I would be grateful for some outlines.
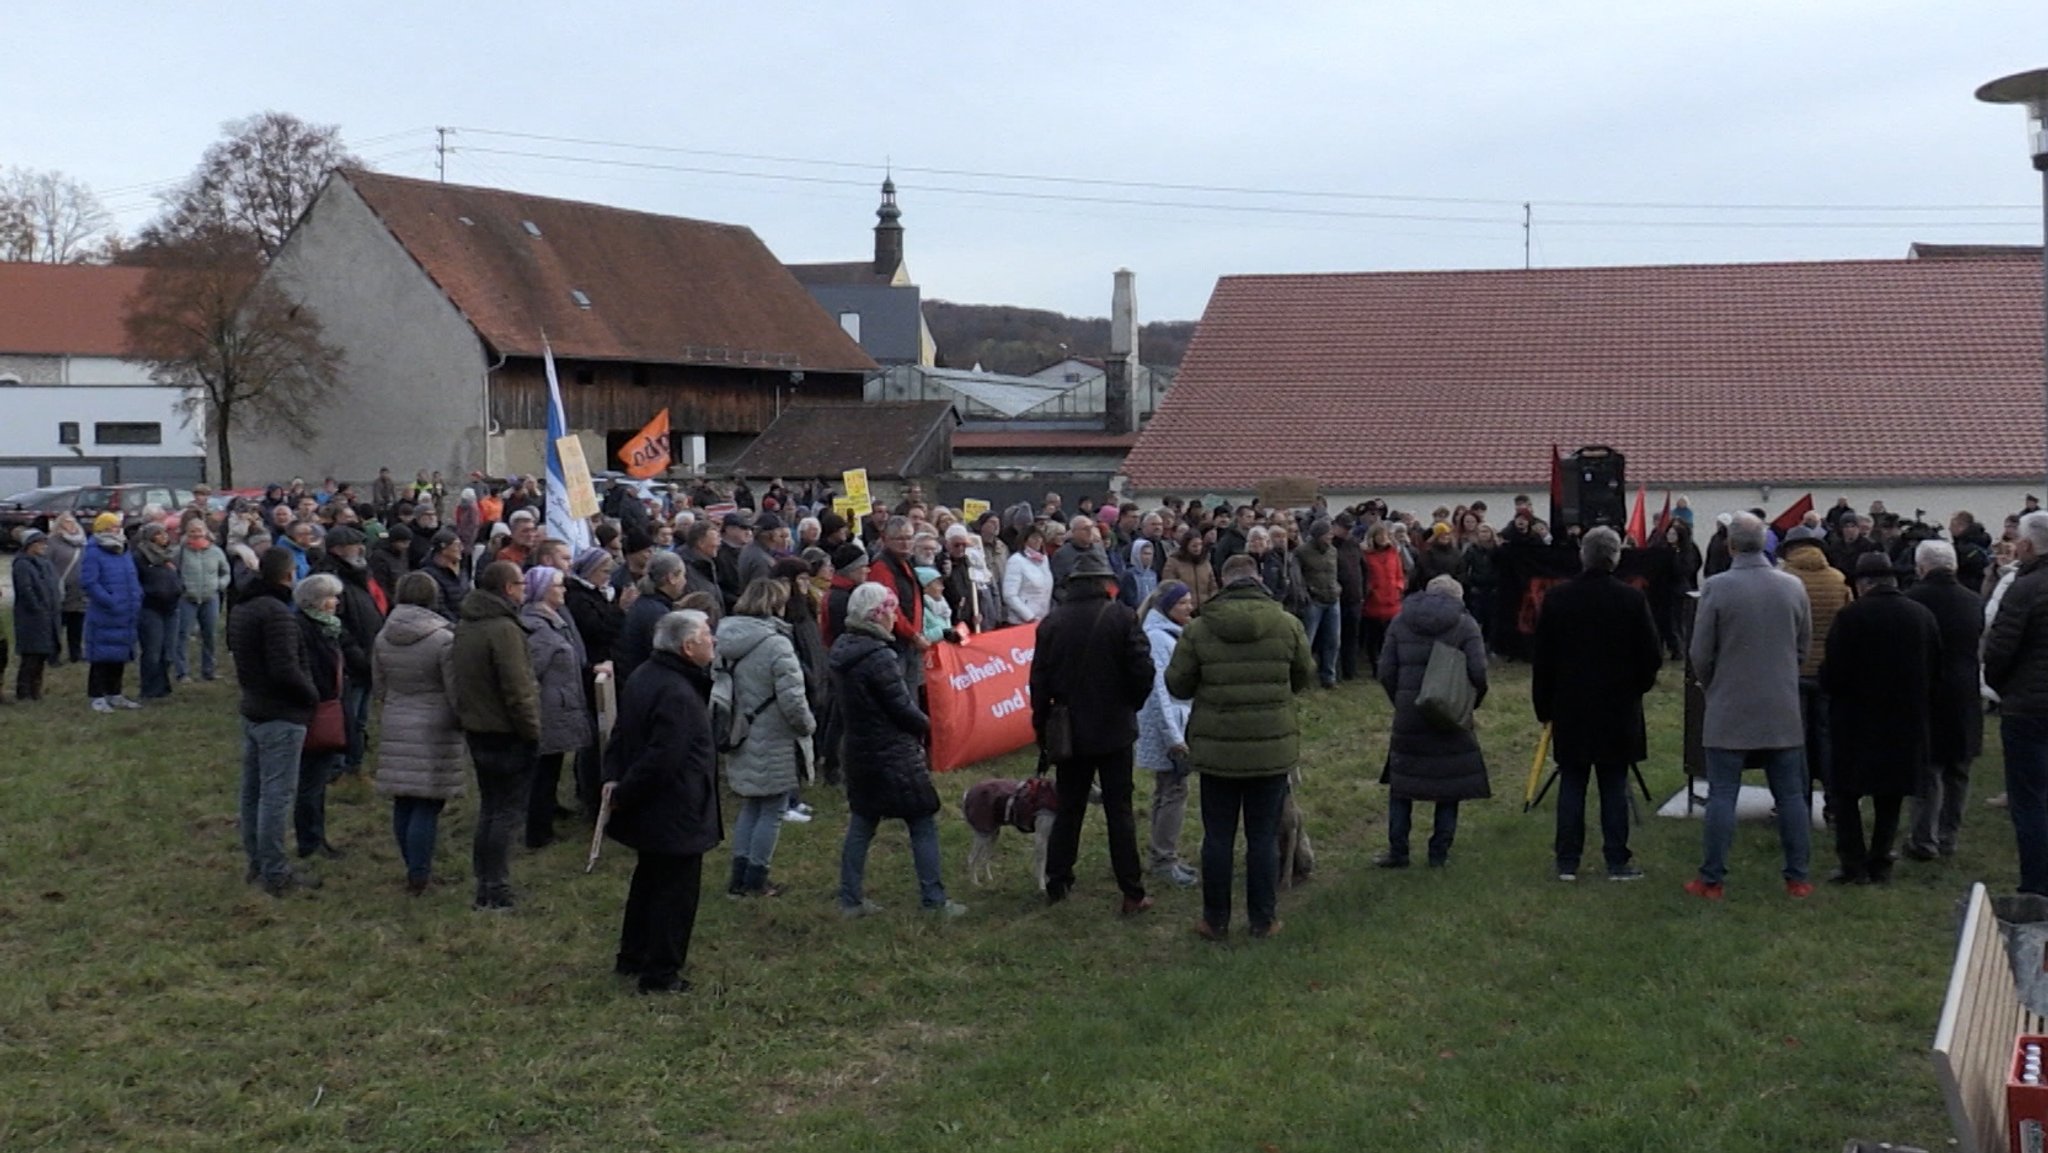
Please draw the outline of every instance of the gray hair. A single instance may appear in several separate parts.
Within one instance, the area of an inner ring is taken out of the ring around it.
[[[2038,511],[2021,516],[2019,527],[2020,537],[2031,544],[2037,555],[2048,556],[2048,512]]]
[[[1461,583],[1451,574],[1439,574],[1428,581],[1424,589],[1427,593],[1451,597],[1462,601],[1464,589]]]
[[[1612,572],[1617,567],[1623,544],[1619,534],[1610,527],[1600,526],[1588,531],[1582,539],[1580,549],[1581,561],[1584,568]]]
[[[313,608],[328,597],[342,595],[343,585],[339,578],[327,573],[319,573],[308,576],[293,588],[293,602],[302,610]]]
[[[1919,574],[1924,575],[1936,571],[1955,572],[1958,566],[1957,552],[1951,543],[1939,540],[1926,540],[1918,545],[1915,554],[1916,567]]]
[[[807,516],[798,521],[797,532],[800,537],[806,530],[822,533],[821,523],[817,517]]]
[[[645,575],[654,585],[659,586],[683,571],[685,563],[682,557],[675,553],[667,551],[658,551],[649,561]]]
[[[884,536],[901,532],[913,530],[913,524],[908,516],[892,515],[884,523]]]
[[[1727,544],[1731,554],[1758,554],[1764,551],[1766,544],[1766,527],[1762,519],[1749,512],[1734,513],[1728,525]]]
[[[692,609],[675,611],[666,614],[657,621],[652,644],[655,651],[668,652],[678,652],[699,635],[711,629],[706,613]]]
[[[1264,526],[1254,525],[1247,534],[1247,542],[1265,541],[1270,543],[1271,532]]]

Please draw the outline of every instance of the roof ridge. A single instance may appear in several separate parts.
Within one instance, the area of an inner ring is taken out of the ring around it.
[[[1247,281],[1270,282],[1317,280],[1348,280],[1384,277],[1453,278],[1471,277],[1534,278],[1563,273],[1620,274],[1642,272],[1686,272],[1704,274],[1720,271],[1753,271],[1779,269],[1866,268],[1876,266],[1949,270],[2015,262],[2039,263],[2038,248],[2032,254],[1994,253],[1962,259],[1862,258],[1706,263],[1576,265],[1527,268],[1397,269],[1270,273],[1232,273],[1219,276],[1219,281]]]

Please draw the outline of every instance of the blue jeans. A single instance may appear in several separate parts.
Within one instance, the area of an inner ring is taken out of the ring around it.
[[[301,751],[307,727],[282,720],[258,722],[243,718],[243,754],[239,813],[241,836],[249,868],[267,883],[282,883],[291,875],[284,841],[287,821],[292,812],[297,789]]]
[[[445,805],[443,799],[401,796],[393,798],[393,832],[410,880],[423,881],[431,876],[433,858],[438,838],[438,821]]]
[[[789,794],[778,794],[771,797],[742,797],[732,841],[734,855],[756,868],[766,869],[770,866],[778,840],[782,814],[786,810]]]
[[[905,821],[909,830],[913,862],[919,886],[921,904],[926,908],[939,908],[947,904],[947,894],[941,878],[941,861],[938,832],[934,816],[927,815]],[[839,903],[842,908],[857,908],[863,903],[864,871],[869,848],[878,827],[875,821],[855,813],[850,815],[847,832],[842,851]]]
[[[1276,920],[1279,859],[1277,834],[1281,813],[1290,787],[1285,774],[1242,778],[1205,773],[1201,774],[1200,807],[1203,829],[1201,864],[1203,916],[1206,923],[1218,931],[1227,929],[1231,920],[1234,854],[1240,817],[1244,826],[1247,912],[1251,930],[1263,933]]]
[[[140,698],[145,700],[165,698],[171,694],[171,668],[177,611],[162,612],[145,606],[137,613],[137,631],[140,653]]]
[[[299,855],[303,857],[311,855],[327,843],[325,835],[325,813],[327,786],[339,773],[342,755],[337,752],[303,753],[300,764],[294,811],[294,822]]]
[[[201,652],[201,677],[211,682],[216,676],[216,642],[219,602],[217,598],[209,598],[201,602],[181,600],[177,612],[173,653],[173,673],[181,679],[189,676],[188,652],[189,640],[196,629],[200,640]]]
[[[1438,801],[1434,803],[1432,833],[1427,846],[1428,860],[1438,864],[1446,862],[1455,838],[1459,801]],[[1414,800],[1407,798],[1396,797],[1389,800],[1389,846],[1391,855],[1404,861],[1408,858],[1413,815]]]
[[[1778,830],[1784,854],[1783,878],[1789,882],[1807,880],[1810,851],[1810,807],[1803,750],[1798,747],[1757,751],[1765,758],[1764,771],[1775,802]],[[1740,788],[1744,760],[1753,750],[1706,748],[1704,753],[1710,790],[1705,810],[1704,859],[1699,872],[1700,879],[1710,884],[1722,883],[1726,873],[1726,857],[1734,835],[1736,802]]]
[[[1341,607],[1338,603],[1323,604],[1312,602],[1304,609],[1303,620],[1311,649],[1315,656],[1320,683],[1326,687],[1337,683],[1339,648],[1342,630]]]
[[[367,728],[371,712],[371,685],[347,681],[342,694],[342,707],[349,745],[343,757],[343,772],[360,772],[366,752]]]
[[[2048,717],[2004,715],[2001,720],[2008,811],[2016,834],[2020,874],[2019,891],[2048,895]]]

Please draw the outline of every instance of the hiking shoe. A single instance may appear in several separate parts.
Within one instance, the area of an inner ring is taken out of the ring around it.
[[[1936,860],[1939,854],[1937,850],[1930,850],[1921,846],[1909,845],[1902,849],[1902,855],[1911,860],[1919,862],[1930,862]]]
[[[1192,928],[1193,933],[1206,941],[1215,942],[1222,942],[1227,940],[1228,932],[1227,928],[1219,928],[1210,924],[1206,919],[1196,921]]]
[[[1410,858],[1404,854],[1396,854],[1390,851],[1383,851],[1374,855],[1371,862],[1374,866],[1387,869],[1402,869],[1410,866]]]
[[[638,985],[638,992],[642,995],[659,995],[688,993],[692,987],[690,982],[679,977],[673,977],[665,980],[650,980],[643,978]]]
[[[115,711],[115,707],[109,698],[100,697],[91,699],[91,707],[94,712],[101,713],[111,713]]]
[[[1640,867],[1631,864],[1623,866],[1608,868],[1607,879],[1612,882],[1630,882],[1644,879],[1645,873]]]
[[[1563,870],[1561,869],[1556,872],[1556,880],[1565,883],[1574,883],[1579,879],[1575,870]]]
[[[1792,899],[1802,900],[1811,896],[1814,891],[1814,887],[1810,882],[1802,880],[1789,880],[1785,882],[1785,893]]]
[[[1724,885],[1720,883],[1709,883],[1697,877],[1686,882],[1683,887],[1686,893],[1709,901],[1720,901],[1724,899],[1725,893]]]
[[[1122,899],[1119,915],[1125,917],[1133,916],[1144,912],[1152,908],[1154,904],[1153,899],[1149,895],[1136,898],[1126,897]]]
[[[969,911],[967,906],[956,901],[948,900],[942,904],[924,906],[922,910],[936,918],[945,919],[955,919],[963,916]]]
[[[743,895],[748,897],[767,898],[772,898],[781,896],[785,890],[783,886],[764,880],[756,886],[743,890]]]
[[[860,904],[851,906],[845,905],[839,906],[839,912],[842,917],[851,920],[881,914],[884,910],[883,906],[871,900],[863,900]]]
[[[1427,859],[1427,867],[1434,869],[1443,869],[1448,867],[1448,858],[1433,858]]]
[[[1249,929],[1249,935],[1254,939],[1269,939],[1280,934],[1285,926],[1282,921],[1276,919],[1263,927],[1253,927]]]

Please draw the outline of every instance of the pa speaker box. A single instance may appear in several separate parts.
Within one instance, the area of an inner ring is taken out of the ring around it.
[[[1588,446],[1567,457],[1563,464],[1563,495],[1562,522],[1554,530],[1576,525],[1583,530],[1599,526],[1621,528],[1627,521],[1627,502],[1623,454],[1604,446]]]

